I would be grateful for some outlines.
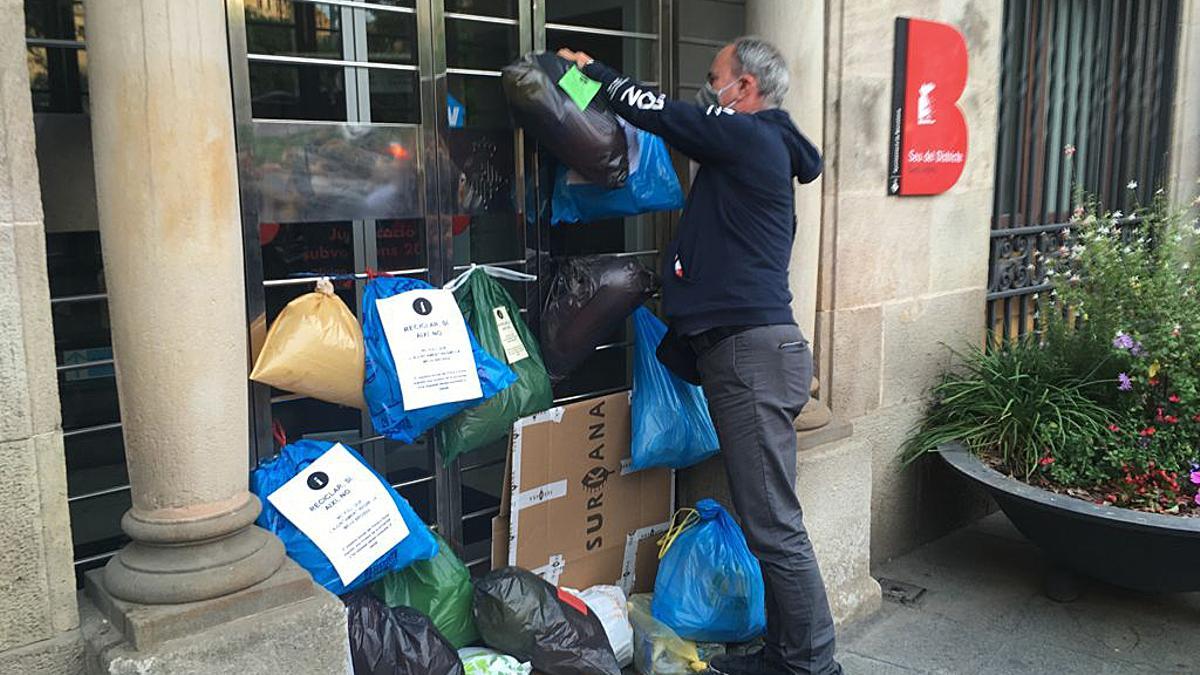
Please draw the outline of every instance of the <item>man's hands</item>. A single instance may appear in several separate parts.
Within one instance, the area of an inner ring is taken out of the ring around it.
[[[580,51],[576,51],[566,48],[561,48],[556,54],[565,59],[573,62],[581,69],[591,63],[594,59],[584,52]]]

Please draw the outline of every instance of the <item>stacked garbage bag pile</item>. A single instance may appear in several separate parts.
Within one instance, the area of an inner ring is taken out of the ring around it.
[[[474,579],[451,543],[435,532],[351,444],[309,438],[287,443],[286,430],[278,429],[279,452],[252,471],[251,486],[264,505],[257,524],[280,537],[290,558],[346,603],[352,668],[357,675],[442,674],[471,675],[616,675],[631,665],[645,675],[698,672],[711,655],[757,639],[765,625],[761,573],[734,519],[712,499],[676,512],[668,499],[657,503],[649,521],[612,533],[598,508],[622,508],[623,495],[665,495],[661,480],[718,452],[718,440],[701,389],[676,377],[655,355],[667,327],[644,305],[656,291],[656,276],[631,257],[561,258],[537,313],[540,332],[533,332],[502,282],[533,283],[537,278],[505,268],[475,265],[440,289],[414,278],[373,275],[362,290],[361,324],[325,279],[286,306],[271,326],[250,378],[279,389],[367,411],[377,434],[408,444],[432,433],[447,465],[460,455],[507,438],[509,469],[498,526],[491,572]],[[680,206],[679,186],[662,141],[622,125],[579,71],[551,54],[528,56],[505,70],[504,83],[516,120],[561,161],[553,199],[558,221],[577,222]],[[552,383],[563,380],[631,317],[635,338],[632,392],[555,408]],[[529,525],[517,533],[520,514],[550,503],[559,511],[581,505],[579,550],[531,557]],[[574,478],[520,486],[523,463],[541,449],[544,459],[530,467],[533,473],[562,469]],[[577,441],[569,433],[575,415],[583,416]]]

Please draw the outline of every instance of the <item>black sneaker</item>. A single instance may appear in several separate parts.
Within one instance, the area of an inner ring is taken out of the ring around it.
[[[783,672],[781,669],[774,667],[766,656],[762,649],[749,654],[723,654],[715,656],[710,660],[708,673],[712,675],[778,675]]]

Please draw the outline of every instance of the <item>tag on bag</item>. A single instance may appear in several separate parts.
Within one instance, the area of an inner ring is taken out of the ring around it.
[[[529,357],[528,352],[508,313],[507,307],[498,306],[493,309],[493,315],[504,352],[508,364],[514,364]]]

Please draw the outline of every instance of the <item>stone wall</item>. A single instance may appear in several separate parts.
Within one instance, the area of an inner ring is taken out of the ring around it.
[[[0,307],[0,439],[0,466],[5,467],[5,488],[0,494],[0,637],[0,673],[70,673],[78,670],[83,652],[77,629],[80,620],[75,602],[65,469],[47,276],[45,246],[28,75],[24,45],[24,14],[20,0],[0,0]]]
[[[872,562],[877,564],[942,533],[987,509],[985,499],[961,487],[934,466],[899,467],[896,450],[921,413],[927,389],[949,361],[948,348],[983,343],[996,134],[1002,4],[993,0],[845,0],[828,3],[824,197],[817,327],[818,357],[827,401],[839,418],[854,422],[855,438],[869,445],[872,476]],[[968,161],[962,177],[948,193],[931,197],[890,197],[885,194],[890,107],[892,91],[894,19],[900,15],[954,24],[966,37],[970,58],[968,86],[959,102],[969,129]]]

